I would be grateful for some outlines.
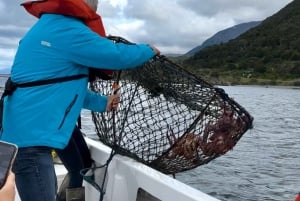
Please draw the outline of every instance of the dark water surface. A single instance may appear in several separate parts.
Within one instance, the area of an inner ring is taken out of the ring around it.
[[[237,144],[233,150],[209,163],[190,171],[178,174],[177,179],[217,198],[226,201],[293,201],[296,193],[300,191],[300,89],[277,88],[233,86],[231,87],[223,87],[227,93],[247,109],[254,118],[254,128],[246,133]]]
[[[231,86],[229,87],[223,87],[227,93],[248,110],[254,118],[254,128],[246,133],[234,148],[233,150],[207,164],[186,172],[175,175],[177,179],[217,198],[224,201],[293,201],[296,193],[300,191],[300,89],[272,87],[246,86]],[[89,111],[83,111],[82,120],[83,131],[94,138],[95,132]]]
[[[175,175],[177,179],[217,198],[224,201],[293,201],[295,196],[300,190],[300,89],[292,88],[249,86],[227,86],[223,87],[227,93],[249,111],[254,118],[254,128],[246,133],[234,148],[233,150],[207,164],[186,172]],[[83,121],[83,129],[88,133],[92,135],[94,132],[88,112],[84,110]]]

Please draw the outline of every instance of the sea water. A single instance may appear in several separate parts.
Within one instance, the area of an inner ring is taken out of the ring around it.
[[[219,157],[207,164],[194,169],[175,175],[177,179],[193,187],[224,201],[292,201],[296,195],[300,190],[300,88],[284,87],[240,86],[227,86],[221,88],[225,89],[226,93],[249,111],[254,118],[254,127],[245,134],[233,149],[224,155]],[[83,111],[83,130],[95,139],[95,132],[89,111]]]
[[[292,201],[296,195],[300,190],[300,89],[288,87],[234,86],[223,87],[228,94],[249,111],[254,118],[254,128],[246,133],[232,150],[205,165],[199,167],[176,175],[177,179],[193,187],[224,201]],[[97,140],[97,137],[89,110],[82,110],[82,125],[83,131],[88,136]]]
[[[254,118],[254,128],[246,133],[232,150],[207,164],[194,169],[176,175],[176,179],[193,187],[224,201],[292,201],[296,195],[300,190],[300,89],[291,87],[234,86],[220,86],[233,98],[240,104],[247,109]],[[90,115],[90,111],[83,111],[83,129],[87,134],[93,138],[97,138]]]
[[[248,110],[254,118],[254,128],[246,133],[234,148],[233,150],[207,164],[186,172],[177,175],[177,179],[215,197],[225,201],[292,201],[300,189],[300,90],[291,88],[280,88],[252,86],[231,86],[229,87],[223,87],[227,93]]]

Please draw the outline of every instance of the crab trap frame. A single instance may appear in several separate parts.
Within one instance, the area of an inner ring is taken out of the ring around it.
[[[121,101],[116,111],[102,113],[92,112],[92,117],[100,141],[112,148],[116,153],[130,157],[166,174],[173,174],[192,169],[207,163],[232,149],[247,130],[252,128],[253,118],[244,108],[226,94],[224,90],[214,86],[174,63],[164,56],[155,56],[152,60],[137,68],[117,72],[112,80],[104,80],[98,79],[90,84],[90,88],[95,92],[108,95],[114,93],[113,85],[118,84]]]

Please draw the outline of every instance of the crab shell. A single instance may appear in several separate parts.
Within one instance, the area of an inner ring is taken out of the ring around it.
[[[192,159],[195,155],[197,152],[197,150],[200,146],[200,136],[196,134],[192,133],[186,133],[182,138],[176,139],[175,140],[170,151],[168,155],[169,158],[176,158],[177,156],[181,156],[185,158],[186,159]]]

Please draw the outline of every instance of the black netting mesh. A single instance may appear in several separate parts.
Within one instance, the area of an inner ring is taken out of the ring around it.
[[[253,119],[245,109],[227,95],[222,89],[215,87],[183,69],[163,56],[158,56],[141,67],[131,70],[124,70],[114,79],[119,79],[119,92],[121,96],[121,102],[117,111],[105,113],[92,112],[93,119],[99,139],[105,144],[113,148],[117,153],[128,156],[167,174],[172,174],[188,170],[204,164],[232,149],[246,131],[251,128]],[[105,94],[113,94],[112,86],[116,80],[107,81],[97,80],[91,84],[91,89],[97,92]]]

